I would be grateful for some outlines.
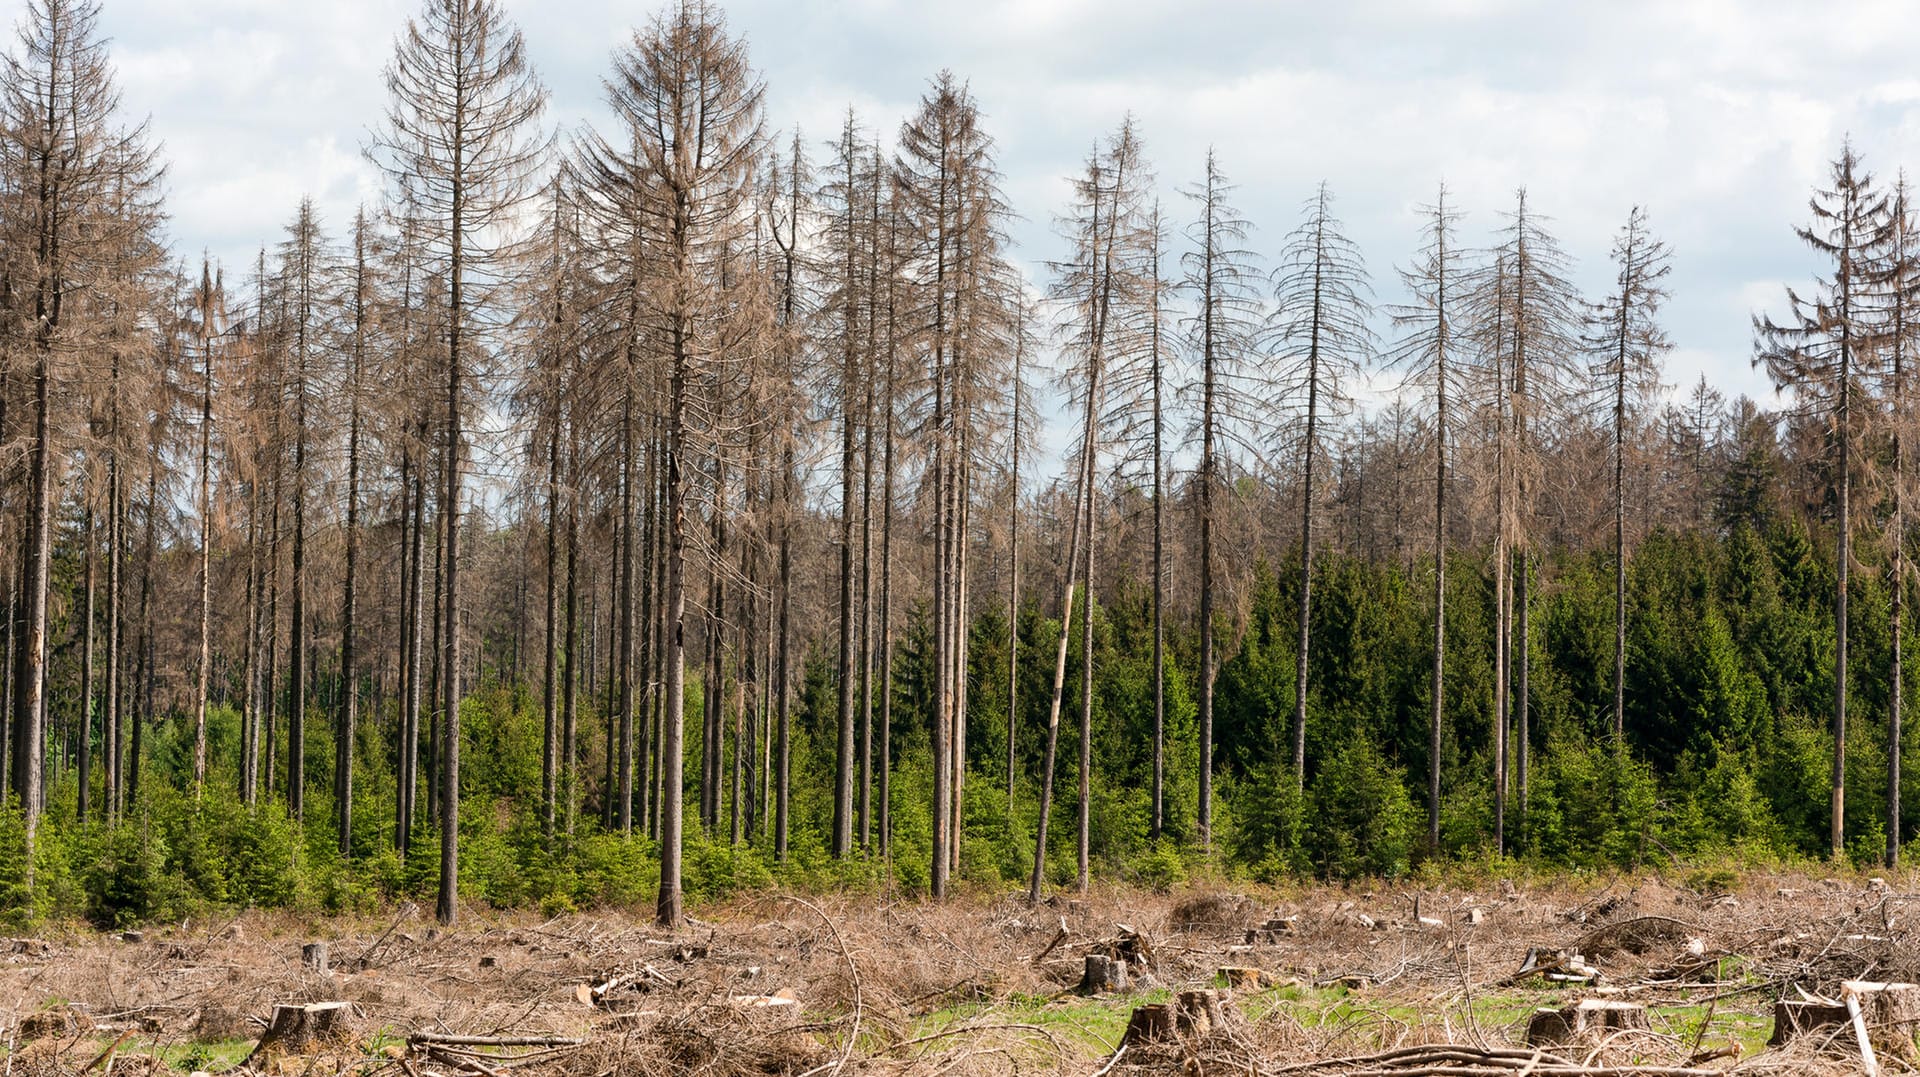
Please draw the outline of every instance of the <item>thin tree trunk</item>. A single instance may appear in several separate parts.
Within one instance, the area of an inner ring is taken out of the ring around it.
[[[657,918],[664,926],[677,926],[683,918],[681,863],[683,832],[683,795],[682,786],[685,665],[684,623],[685,615],[684,565],[687,482],[685,454],[690,442],[688,327],[682,318],[676,318],[670,335],[672,366],[669,390],[669,437],[666,465],[668,504],[666,539],[663,654],[666,672],[661,739],[661,883],[658,891]]]
[[[1072,624],[1077,570],[1081,562],[1080,545],[1085,537],[1085,519],[1089,514],[1083,509],[1091,494],[1091,453],[1084,455],[1074,501],[1074,516],[1061,597],[1061,631],[1057,646],[1045,750],[1043,761],[1034,861],[1030,878],[1028,898],[1030,905],[1039,903],[1043,886],[1062,701]]]
[[[562,675],[563,694],[558,785],[565,804],[564,827],[570,839],[575,832],[578,794],[577,785],[577,690],[576,661],[578,646],[578,563],[577,550],[579,541],[578,498],[578,450],[571,444],[571,426],[568,456],[569,486],[567,497],[567,515],[564,664]]]
[[[790,673],[791,613],[793,578],[792,540],[793,520],[796,510],[795,452],[791,432],[786,430],[783,434],[782,467],[782,505],[779,517],[778,616],[775,682],[777,691],[776,718],[775,834],[774,839],[776,862],[784,863],[787,859],[790,822],[790,772],[791,754],[790,731]]]
[[[93,736],[95,711],[96,603],[96,535],[91,490],[83,490],[82,499],[85,506],[83,527],[84,543],[84,568],[83,643],[79,730],[77,740],[77,760],[78,782],[76,810],[76,823],[85,823],[90,808],[91,774],[91,741]]]
[[[363,218],[356,229],[356,271],[353,337],[350,347],[348,397],[349,415],[344,566],[339,667],[340,687],[336,730],[334,787],[336,827],[339,853],[344,859],[352,853],[353,749],[358,722],[359,676],[357,649],[357,602],[359,541],[359,501],[361,421],[360,385],[366,327],[366,226]]]
[[[212,519],[211,457],[213,361],[209,326],[203,324],[201,336],[203,371],[199,466],[199,510],[200,514],[198,662],[196,673],[196,708],[193,747],[193,781],[196,798],[203,790],[207,773],[207,720],[211,657],[211,559]]]
[[[617,766],[617,824],[622,834],[631,834],[633,825],[633,763],[635,696],[635,612],[636,590],[633,584],[635,563],[634,466],[637,450],[633,437],[633,380],[635,376],[633,356],[629,354],[627,367],[628,385],[623,403],[621,440],[622,450],[619,630],[617,635],[619,679],[618,760],[615,764],[610,750],[609,766]]]
[[[156,551],[157,518],[160,512],[157,495],[158,458],[156,454],[149,457],[147,496],[140,605],[141,637],[139,654],[140,674],[135,680],[142,699],[132,725],[127,772],[127,804],[130,809],[137,804],[143,751],[143,728],[154,718],[155,654],[155,630],[152,607]]]

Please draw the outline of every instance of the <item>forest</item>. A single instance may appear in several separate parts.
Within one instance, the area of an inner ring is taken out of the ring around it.
[[[1085,891],[1096,878],[1167,887],[1199,871],[1271,879],[1395,877],[1491,860],[1573,870],[1717,861],[1895,863],[1920,814],[1903,767],[1913,357],[1920,340],[1920,208],[1845,143],[1797,223],[1811,274],[1753,317],[1753,361],[1780,391],[1766,402],[1666,380],[1669,253],[1647,208],[1621,205],[1600,294],[1582,294],[1539,190],[1471,211],[1436,186],[1393,251],[1362,251],[1342,225],[1333,176],[1257,232],[1237,209],[1231,144],[1200,160],[1154,161],[1150,133],[1117,113],[1054,207],[1009,204],[991,130],[962,73],[935,72],[908,116],[847,115],[834,131],[773,131],[748,45],[707,0],[670,0],[610,51],[602,126],[558,126],[514,20],[497,0],[430,0],[398,30],[363,149],[385,180],[385,197],[333,222],[290,190],[284,226],[246,266],[189,258],[168,230],[166,160],[117,82],[97,0],[29,0],[0,75],[0,550],[6,608],[0,902],[8,916],[134,924],[219,906],[362,910],[432,894],[442,924],[473,903],[549,910],[647,904],[670,926],[695,902],[768,885],[887,888],[938,899],[961,887]],[[1030,275],[1008,237],[1014,213],[1053,219],[1062,257]]]

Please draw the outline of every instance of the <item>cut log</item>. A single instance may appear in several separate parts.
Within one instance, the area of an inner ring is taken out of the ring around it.
[[[314,942],[303,945],[301,949],[301,962],[304,967],[316,973],[325,974],[329,972],[329,963],[328,944],[324,942]]]
[[[1529,1022],[1527,1041],[1529,1046],[1556,1046],[1604,1036],[1620,1030],[1650,1030],[1650,1021],[1643,1005],[1611,999],[1587,999],[1558,1009],[1544,1008],[1537,1010]]]
[[[1529,947],[1521,967],[1503,981],[1503,985],[1516,984],[1536,976],[1560,983],[1597,983],[1600,979],[1599,970],[1588,963],[1583,955],[1575,951],[1557,950],[1541,947]]]
[[[729,997],[729,1004],[735,1009],[746,1013],[767,1016],[778,1014],[799,1012],[799,1003],[796,993],[788,988],[783,988],[773,993],[766,995],[737,995]]]
[[[1113,958],[1105,954],[1090,954],[1085,957],[1083,978],[1077,990],[1084,994],[1096,994],[1125,991],[1128,985],[1127,964],[1125,960]]]
[[[294,1054],[304,1051],[315,1043],[343,1039],[350,1033],[352,1003],[343,1000],[317,1003],[276,1005],[267,1029],[242,1066],[251,1067],[255,1060],[276,1052]]]

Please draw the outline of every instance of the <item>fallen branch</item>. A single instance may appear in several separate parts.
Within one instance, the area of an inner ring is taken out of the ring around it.
[[[547,1035],[501,1036],[460,1035],[420,1031],[409,1034],[408,1042],[426,1045],[481,1047],[572,1047],[584,1045],[585,1039]]]

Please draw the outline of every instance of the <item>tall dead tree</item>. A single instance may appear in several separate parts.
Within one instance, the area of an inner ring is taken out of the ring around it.
[[[419,16],[408,21],[385,73],[389,99],[384,125],[370,149],[396,183],[405,183],[429,250],[446,282],[446,357],[442,444],[442,602],[439,614],[442,654],[440,780],[442,835],[436,918],[449,925],[457,916],[459,807],[460,595],[459,587],[464,427],[476,317],[491,300],[503,229],[509,228],[530,191],[531,175],[545,156],[546,144],[537,131],[547,95],[529,66],[522,37],[494,0],[428,0]]]
[[[712,383],[739,357],[729,351],[730,309],[722,285],[728,251],[751,226],[752,184],[763,142],[762,85],[750,66],[744,41],[730,35],[720,11],[702,0],[680,0],[618,52],[606,88],[621,137],[596,141],[591,151],[596,186],[620,185],[640,203],[653,230],[647,271],[650,284],[640,316],[666,381],[663,544],[663,727],[659,744],[661,875],[657,915],[663,925],[682,920],[683,740],[685,690],[686,550],[693,537],[688,520],[690,485],[700,457],[714,455],[713,432],[702,423]]]
[[[1415,394],[1427,416],[1433,456],[1434,508],[1432,550],[1434,576],[1431,674],[1428,719],[1428,773],[1427,854],[1438,854],[1440,836],[1442,741],[1445,705],[1447,499],[1452,425],[1466,389],[1463,376],[1464,365],[1456,354],[1462,334],[1457,322],[1464,316],[1462,255],[1455,236],[1460,214],[1448,206],[1446,187],[1440,186],[1435,202],[1423,208],[1422,244],[1412,265],[1399,273],[1412,299],[1391,309],[1392,321],[1401,334],[1387,355],[1391,363],[1404,371],[1403,387]]]
[[[1262,429],[1272,393],[1272,379],[1253,356],[1258,313],[1252,257],[1244,246],[1250,225],[1230,204],[1233,187],[1209,150],[1202,179],[1184,192],[1198,212],[1187,233],[1194,247],[1183,255],[1183,288],[1195,307],[1186,327],[1195,378],[1184,388],[1196,423],[1192,438],[1199,443],[1197,472],[1199,669],[1197,673],[1199,760],[1197,830],[1202,846],[1212,847],[1214,681],[1217,670],[1215,639],[1216,561],[1214,546],[1225,483],[1223,472],[1233,454],[1258,459],[1254,431]]]
[[[1282,397],[1298,408],[1299,426],[1291,431],[1300,484],[1300,577],[1297,600],[1297,642],[1291,744],[1291,770],[1297,793],[1304,790],[1305,772],[1316,481],[1325,423],[1338,418],[1352,404],[1346,386],[1361,374],[1372,353],[1371,307],[1364,259],[1333,214],[1330,187],[1323,181],[1307,204],[1304,221],[1287,239],[1274,275],[1275,305],[1271,320],[1278,352],[1278,375]]]
[[[1509,757],[1513,755],[1523,815],[1528,801],[1531,696],[1531,597],[1536,495],[1543,455],[1537,429],[1562,417],[1554,410],[1570,397],[1579,376],[1581,301],[1569,280],[1569,261],[1541,215],[1531,210],[1523,187],[1477,286],[1480,375],[1493,426],[1496,607],[1500,628],[1496,640],[1494,826],[1495,850],[1506,850],[1509,798]]]
[[[362,380],[372,327],[371,318],[376,283],[372,277],[373,229],[363,208],[355,217],[352,235],[352,261],[348,291],[344,392],[348,414],[346,499],[344,525],[344,569],[341,588],[339,671],[340,687],[335,723],[334,800],[337,851],[344,857],[351,855],[354,744],[359,712],[359,669],[357,653],[358,612],[357,599],[360,547],[360,492],[362,453]]]
[[[203,260],[201,280],[191,297],[193,323],[202,371],[199,424],[198,494],[197,505],[200,532],[199,571],[199,631],[196,677],[193,753],[193,784],[196,797],[202,792],[207,777],[207,720],[212,658],[211,636],[213,499],[212,462],[216,341],[224,334],[225,290],[210,266]]]
[[[1901,796],[1904,701],[1904,624],[1908,583],[1908,456],[1914,421],[1909,384],[1916,335],[1920,333],[1920,231],[1904,170],[1897,178],[1887,206],[1887,228],[1874,272],[1879,311],[1880,359],[1877,372],[1882,386],[1890,447],[1888,465],[1892,507],[1885,540],[1889,548],[1889,631],[1885,866],[1898,867],[1902,839]]]
[[[144,238],[145,219],[102,212],[111,200],[137,205],[157,181],[143,126],[122,127],[117,93],[94,0],[30,0],[13,48],[0,69],[0,132],[4,132],[7,203],[4,222],[11,289],[20,304],[10,374],[23,388],[24,419],[14,421],[25,448],[23,515],[20,519],[19,629],[10,654],[11,760],[8,783],[24,817],[28,882],[31,886],[34,841],[42,808],[53,518],[62,476],[59,442],[73,425],[60,404],[77,372],[71,365],[88,333],[82,290],[99,281],[110,257],[129,254]]]
[[[1011,274],[1004,257],[1002,228],[1006,213],[993,160],[993,141],[981,127],[978,106],[967,89],[948,71],[937,76],[900,132],[894,166],[895,188],[901,203],[901,272],[907,279],[900,323],[918,327],[909,345],[925,365],[917,380],[925,397],[917,440],[928,459],[923,478],[933,513],[933,679],[930,717],[934,763],[930,891],[942,899],[959,847],[967,705],[966,634],[971,543],[968,526],[975,446],[996,405],[1011,319],[1008,306]]]
[[[1871,301],[1873,252],[1885,246],[1890,226],[1886,196],[1879,192],[1849,143],[1831,165],[1831,187],[1816,190],[1810,204],[1812,223],[1796,229],[1797,237],[1832,266],[1830,275],[1818,277],[1810,293],[1787,289],[1788,316],[1777,324],[1769,315],[1755,315],[1756,365],[1764,368],[1778,389],[1795,393],[1795,406],[1819,416],[1832,446],[1827,478],[1835,491],[1837,546],[1833,616],[1835,636],[1832,724],[1833,746],[1830,815],[1831,856],[1837,860],[1844,854],[1846,735],[1848,686],[1848,591],[1852,554],[1852,492],[1853,447],[1859,433],[1854,398],[1877,337]]]
[[[1612,480],[1615,600],[1612,733],[1617,743],[1624,738],[1627,605],[1626,600],[1626,476],[1629,435],[1660,386],[1660,358],[1671,346],[1657,320],[1667,293],[1663,283],[1670,269],[1667,246],[1649,232],[1644,209],[1635,205],[1614,241],[1615,282],[1611,294],[1589,314],[1588,344],[1597,358],[1592,370],[1606,399],[1611,418]]]

